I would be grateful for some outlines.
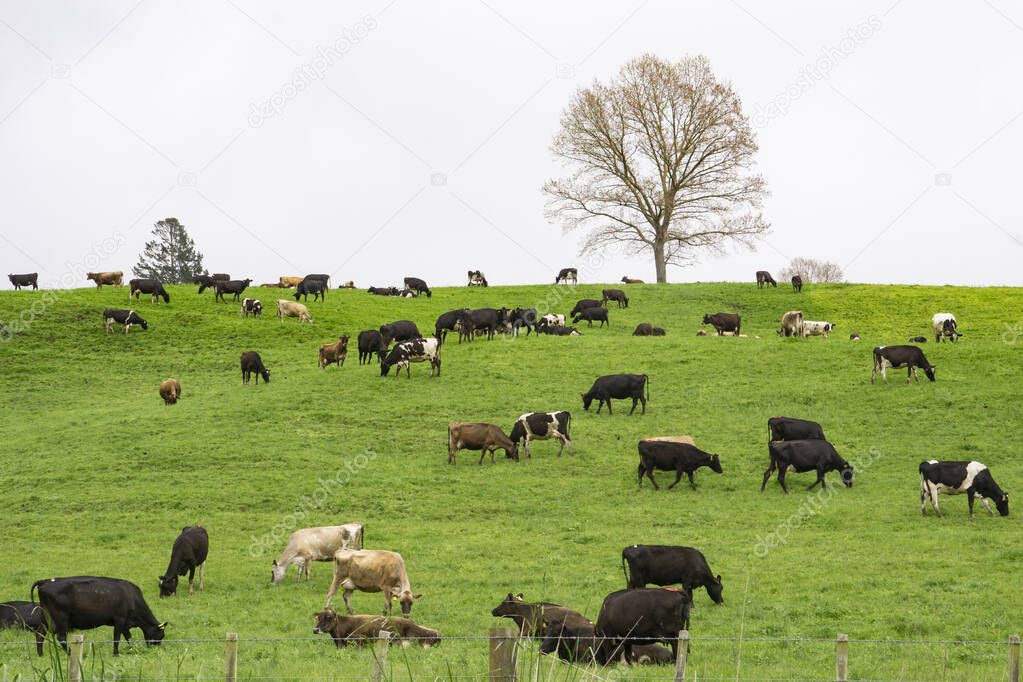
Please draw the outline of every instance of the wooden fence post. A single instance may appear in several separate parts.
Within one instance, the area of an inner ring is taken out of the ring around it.
[[[674,680],[676,682],[684,682],[685,678],[690,641],[690,633],[686,630],[679,631],[677,647],[677,655]]]
[[[374,659],[370,677],[372,682],[383,682],[387,679],[386,668],[386,661],[391,635],[389,631],[381,629],[373,648],[373,653]]]
[[[237,682],[237,657],[238,637],[237,633],[229,632],[226,635],[226,652],[225,675],[226,682]]]
[[[489,681],[494,682],[514,682],[517,678],[517,634],[514,630],[507,628],[491,628],[489,643]]]
[[[847,682],[848,678],[849,636],[843,633],[838,633],[836,641],[836,682]]]
[[[69,647],[68,670],[68,682],[81,682],[82,678],[82,670],[84,642],[84,636],[81,634],[75,634],[70,637]]]
[[[1021,639],[1019,635],[1015,634],[1009,636],[1009,649],[1008,678],[1009,682],[1020,682],[1020,659]]]

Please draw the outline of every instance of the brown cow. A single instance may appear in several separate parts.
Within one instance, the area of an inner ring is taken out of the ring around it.
[[[627,284],[642,284],[646,283],[643,280],[630,278],[624,275],[620,282]]]
[[[353,614],[350,604],[350,596],[356,590],[367,592],[383,592],[385,597],[385,616],[391,613],[392,598],[398,598],[404,617],[410,614],[414,600],[421,598],[422,594],[413,594],[402,557],[399,553],[383,550],[360,550],[342,549],[334,554],[334,575],[326,597],[324,608],[329,608],[331,600],[340,586],[343,590],[343,597],[348,613]]]
[[[342,335],[336,343],[325,344],[320,347],[319,352],[318,366],[323,370],[329,364],[336,364],[341,368],[346,358],[349,335]]]
[[[499,448],[503,449],[507,457],[519,462],[518,445],[509,438],[497,425],[486,423],[467,423],[455,422],[449,424],[449,464],[456,464],[456,452],[461,449],[472,450],[478,450],[482,453],[478,464],[482,465],[484,456],[489,452],[493,464],[494,462],[494,451]]]
[[[181,396],[181,388],[180,384],[176,379],[168,378],[161,383],[159,390],[160,395],[167,405],[175,404]]]
[[[425,648],[438,645],[441,639],[439,631],[424,627],[407,618],[364,615],[340,615],[328,608],[323,611],[313,614],[316,624],[313,630],[313,634],[329,634],[338,649],[349,644],[362,645],[368,644],[380,637],[381,631],[386,631],[390,633],[389,643],[401,642],[403,647],[416,643]]]
[[[119,286],[123,284],[123,271],[111,271],[109,272],[91,272],[87,273],[87,279],[94,281],[99,289],[103,284]]]
[[[279,288],[288,288],[295,287],[302,282],[304,278],[302,277],[284,276],[280,276],[279,281]]]
[[[525,638],[532,637],[543,640],[548,625],[557,621],[563,621],[567,615],[575,612],[560,605],[548,602],[525,602],[522,592],[516,595],[508,593],[504,600],[491,611],[493,617],[504,617],[512,619],[519,628],[521,637]]]

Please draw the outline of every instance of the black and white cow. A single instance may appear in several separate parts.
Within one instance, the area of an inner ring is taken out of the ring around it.
[[[104,309],[103,316],[106,333],[111,333],[114,324],[118,324],[123,325],[124,332],[126,335],[132,325],[137,325],[141,326],[143,330],[147,330],[148,326],[147,322],[132,310],[120,309],[108,309]]]
[[[622,567],[627,583],[627,589],[645,588],[648,583],[663,586],[680,584],[692,594],[697,587],[705,587],[712,600],[719,605],[723,603],[721,575],[715,576],[702,553],[693,547],[653,545],[632,545],[622,550]]]
[[[768,421],[769,435],[769,441],[810,440],[826,440],[822,428],[819,423],[813,421],[781,416],[770,417]]]
[[[527,329],[527,335],[535,328],[538,323],[539,316],[536,308],[514,308],[507,316],[506,324],[510,326],[511,332],[513,336],[517,336],[522,328]]]
[[[566,284],[576,284],[578,273],[576,268],[562,268],[556,277],[555,284],[562,282]]]
[[[483,273],[478,270],[470,270],[468,273],[468,286],[472,287],[473,286],[487,287],[488,283]]]
[[[441,361],[439,357],[439,344],[437,338],[416,338],[398,343],[381,362],[381,376],[387,376],[392,366],[397,368],[395,376],[399,376],[401,367],[406,368],[407,378],[410,379],[410,363],[429,361],[431,366],[431,377],[440,376],[441,368]]]
[[[38,277],[38,273],[28,273],[26,274],[9,274],[8,277],[15,290],[19,290],[23,287],[31,286],[34,291],[38,289],[37,281]]]
[[[935,342],[939,343],[946,338],[950,341],[954,342],[963,335],[958,332],[956,317],[951,313],[937,313],[932,318],[932,325],[935,337]]]
[[[258,299],[246,298],[241,303],[239,316],[249,317],[251,315],[254,317],[261,317],[263,308],[261,303]]]
[[[873,351],[874,365],[870,383],[875,384],[876,374],[880,371],[884,381],[887,385],[886,369],[907,367],[907,384],[913,379],[919,382],[917,368],[922,368],[930,381],[935,381],[935,371],[936,367],[928,362],[922,350],[918,347],[910,345],[876,346]]]
[[[522,442],[527,457],[531,457],[528,445],[531,440],[545,440],[553,438],[560,442],[560,448],[558,454],[559,458],[567,444],[570,456],[574,454],[574,449],[570,437],[569,431],[571,416],[567,410],[547,413],[529,413],[521,415],[512,427],[510,434],[511,440],[516,443]]]
[[[705,452],[691,444],[647,439],[638,442],[640,461],[638,469],[638,482],[641,487],[644,475],[650,480],[656,490],[658,486],[654,477],[654,470],[676,472],[675,481],[667,487],[671,489],[686,475],[693,490],[696,490],[694,474],[697,469],[705,466],[720,474],[722,470],[719,455]]]
[[[538,317],[535,327],[535,330],[538,334],[542,332],[547,328],[551,327],[564,326],[566,322],[566,316],[562,314],[555,314],[549,313]],[[527,328],[527,336],[530,334],[529,330]]]
[[[154,279],[139,278],[130,280],[129,285],[129,301],[133,297],[138,301],[142,293],[150,294],[152,302],[156,303],[159,298],[163,298],[165,303],[169,303],[170,299],[169,295],[161,281]]]
[[[649,383],[647,374],[617,374],[598,377],[588,392],[582,394],[584,410],[588,410],[594,398],[598,400],[598,414],[605,403],[607,404],[610,416],[612,412],[611,399],[619,399],[632,398],[632,407],[628,415],[632,415],[638,402],[642,402],[642,414],[645,414],[646,403],[649,399]]]
[[[761,492],[764,492],[767,482],[774,471],[778,470],[777,479],[784,492],[788,495],[788,489],[785,483],[785,476],[790,471],[797,473],[816,471],[818,479],[806,489],[811,491],[818,483],[826,490],[825,474],[830,471],[840,471],[843,484],[847,487],[852,487],[854,473],[852,465],[845,461],[828,441],[820,440],[792,440],[769,443],[770,464],[764,475]]]
[[[982,463],[975,461],[945,461],[931,460],[921,462],[919,466],[921,481],[921,511],[926,516],[926,504],[929,500],[937,516],[941,516],[938,498],[939,494],[960,494],[966,491],[968,498],[969,514],[973,516],[974,500],[978,496],[989,514],[993,516],[988,500],[994,500],[1000,516],[1009,515],[1008,494],[1003,491],[994,480],[988,468]]]

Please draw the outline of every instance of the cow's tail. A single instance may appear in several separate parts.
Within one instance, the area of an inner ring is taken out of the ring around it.
[[[626,581],[627,587],[630,583],[630,578],[627,567],[627,563],[626,558],[623,551],[621,562],[622,560],[622,568],[624,577]]]
[[[30,591],[30,601],[34,604],[36,604],[35,594],[39,586],[40,585],[47,581],[45,580],[38,580],[32,584]]]

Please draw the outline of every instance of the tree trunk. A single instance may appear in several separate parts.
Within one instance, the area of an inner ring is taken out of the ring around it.
[[[666,283],[666,267],[665,244],[662,240],[657,240],[654,244],[653,248],[655,261],[656,279],[657,283]]]

